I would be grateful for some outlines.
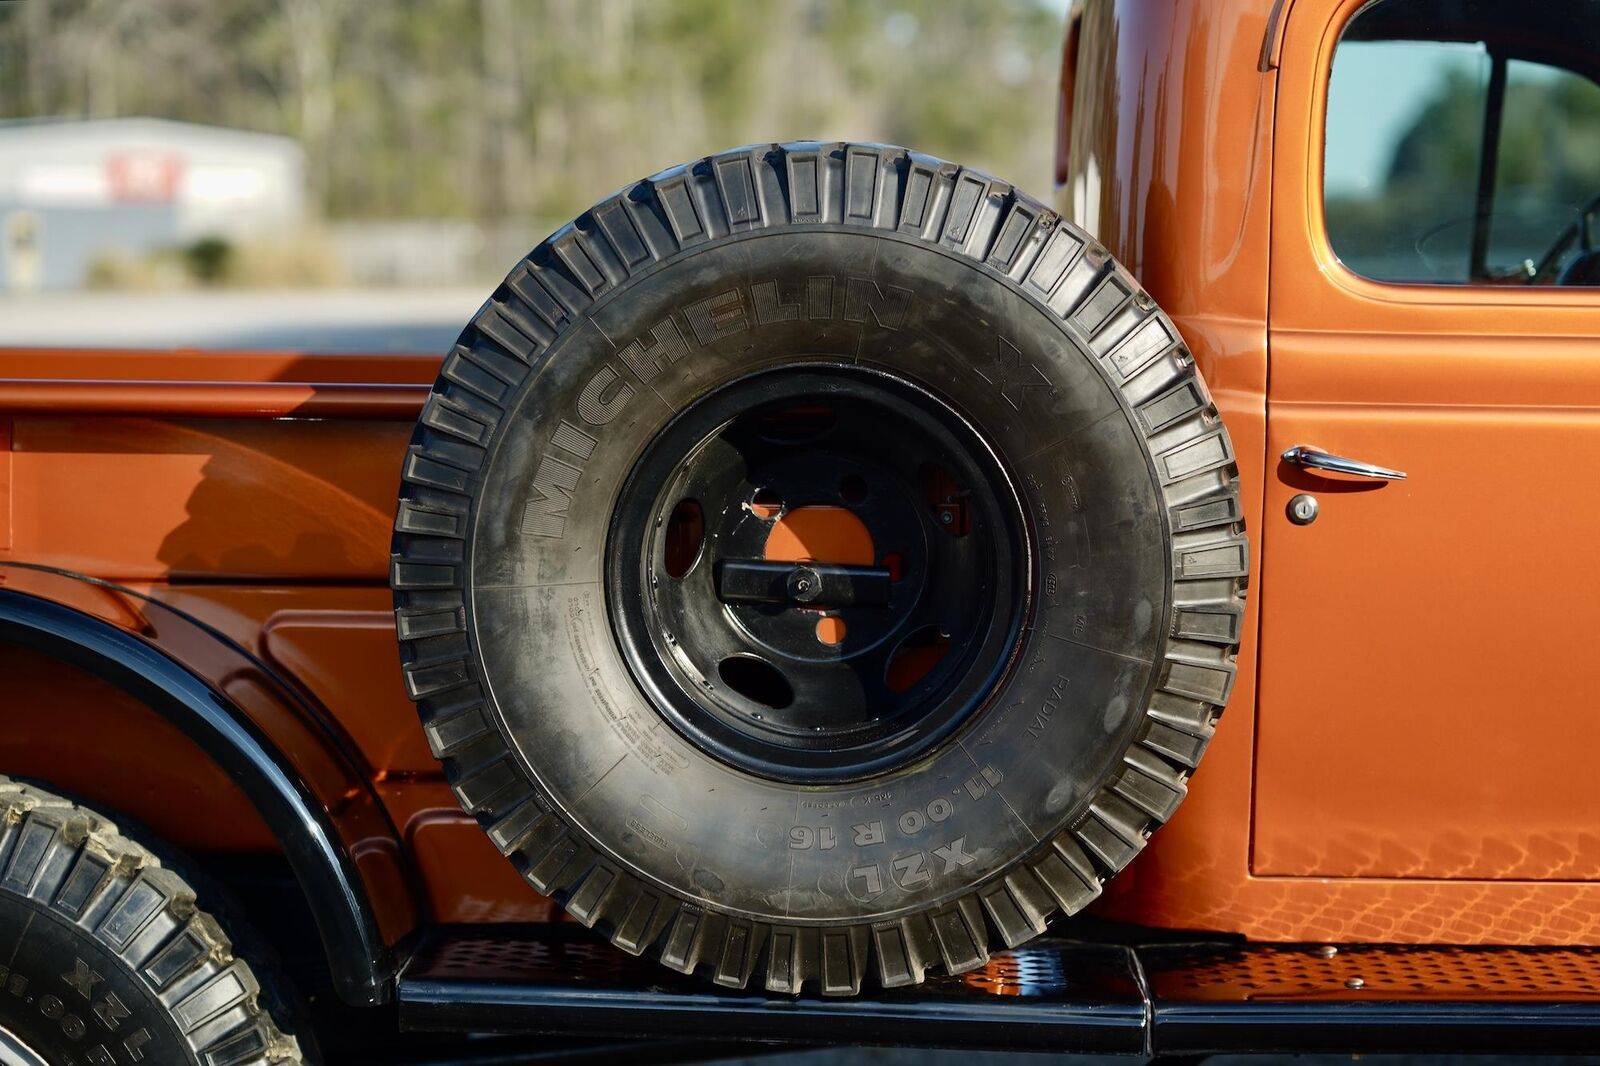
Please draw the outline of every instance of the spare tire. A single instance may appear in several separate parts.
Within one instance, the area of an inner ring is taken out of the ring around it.
[[[405,458],[391,569],[406,681],[456,796],[531,883],[623,948],[731,986],[852,995],[871,968],[884,987],[917,983],[933,965],[955,974],[983,964],[994,941],[1014,947],[1091,901],[1176,807],[1232,685],[1247,560],[1231,443],[1174,325],[1093,238],[999,180],[896,147],[799,143],[739,149],[658,174],[605,200],[538,246],[498,287],[449,352]]]

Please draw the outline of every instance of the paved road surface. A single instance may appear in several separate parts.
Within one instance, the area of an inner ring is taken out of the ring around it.
[[[419,351],[443,353],[492,289],[485,287],[436,290],[346,290],[172,293],[54,293],[0,296],[0,346],[171,348],[196,347],[384,352]]]

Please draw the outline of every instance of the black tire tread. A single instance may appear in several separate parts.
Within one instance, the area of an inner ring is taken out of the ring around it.
[[[219,1066],[293,1066],[304,1061],[297,1039],[281,1030],[260,1003],[261,986],[247,961],[235,957],[230,939],[213,917],[197,908],[195,890],[139,842],[122,835],[114,822],[84,807],[36,787],[0,776],[0,895],[9,894],[53,910],[116,956],[169,1011],[197,1060]],[[153,907],[147,901],[151,889],[159,899]]]
[[[1075,914],[1099,895],[1103,882],[1126,865],[1179,803],[1233,685],[1248,562],[1232,445],[1178,331],[1127,271],[1093,238],[1034,199],[981,172],[889,145],[800,142],[743,147],[663,171],[605,199],[535,247],[485,303],[447,357],[406,455],[391,568],[406,685],[456,796],[532,884],[632,954],[651,951],[674,970],[707,970],[718,983],[740,988],[759,975],[768,991],[796,994],[808,985],[830,995],[858,994],[871,957],[884,987],[917,984],[934,965],[954,974],[985,965],[992,941],[1013,947],[1039,932],[1053,913]],[[1078,822],[969,894],[935,910],[873,925],[769,925],[736,919],[666,896],[590,849],[513,767],[510,748],[488,715],[465,631],[463,550],[470,507],[469,486],[514,386],[537,365],[554,339],[599,296],[635,274],[658,268],[698,244],[745,230],[839,224],[890,231],[954,251],[1055,314],[1102,363],[1148,443],[1172,531],[1172,613],[1165,661],[1137,739]]]

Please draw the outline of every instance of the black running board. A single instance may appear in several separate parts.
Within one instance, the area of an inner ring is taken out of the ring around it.
[[[1583,1052],[1600,1050],[1600,949],[1278,945],[1236,943],[1140,944],[1048,939],[995,955],[986,967],[964,975],[931,977],[923,986],[840,999],[725,990],[626,955],[572,924],[530,927],[444,927],[425,937],[396,985],[401,1025],[410,1030],[830,1044],[873,1044],[1168,1055],[1234,1052]]]

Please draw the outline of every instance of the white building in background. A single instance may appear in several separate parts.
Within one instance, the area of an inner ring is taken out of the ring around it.
[[[287,137],[150,118],[0,121],[0,292],[83,285],[95,257],[111,250],[137,254],[213,236],[234,239],[291,229],[302,220],[305,164],[299,144]]]

